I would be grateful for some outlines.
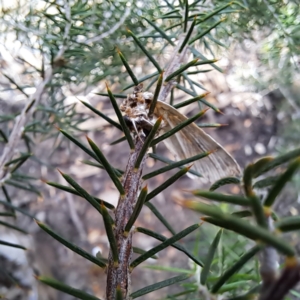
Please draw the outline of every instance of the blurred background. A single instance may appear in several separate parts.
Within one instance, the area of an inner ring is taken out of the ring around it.
[[[105,93],[105,80],[115,94],[129,94],[132,90],[121,91],[132,83],[116,52],[116,47],[121,50],[139,79],[156,71],[153,66],[128,35],[128,28],[142,39],[145,46],[163,67],[173,49],[142,16],[154,21],[161,28],[172,27],[175,19],[160,18],[170,10],[170,6],[180,7],[179,1],[91,1],[1,0],[0,41],[0,157],[18,115],[40,82],[45,78],[47,66],[55,66],[55,73],[32,117],[25,126],[22,139],[15,150],[15,157],[28,151],[32,154],[18,171],[18,175],[8,180],[0,192],[0,199],[4,202],[8,195],[14,205],[30,213],[69,240],[95,255],[100,251],[105,258],[108,254],[108,244],[101,216],[83,199],[45,184],[45,180],[67,185],[56,169],[72,176],[92,195],[116,205],[118,200],[118,193],[105,172],[89,164],[87,155],[58,132],[56,127],[62,128],[84,143],[86,134],[98,144],[114,167],[122,169],[126,166],[129,150],[126,143],[110,144],[122,136],[119,131],[84,106],[79,100],[86,101],[112,119],[118,121],[108,98],[98,94]],[[201,52],[207,59],[218,59],[215,64],[204,65],[203,72],[194,75],[197,95],[209,90],[206,100],[220,109],[223,114],[209,110],[200,121],[225,125],[205,130],[230,152],[242,167],[265,155],[275,155],[299,147],[300,118],[300,18],[298,1],[278,0],[243,0],[240,7],[233,10],[221,24],[207,35],[200,46]],[[0,245],[0,295],[5,294],[8,299],[49,299],[69,300],[73,298],[37,283],[33,275],[48,275],[99,297],[105,294],[105,272],[78,256],[41,231],[31,218],[17,211],[17,218],[10,221],[30,234],[25,234],[0,225],[1,240],[24,245],[27,251]],[[176,205],[171,198],[182,194],[183,189],[203,188],[201,182],[184,177],[152,200],[177,232],[199,219],[197,215]],[[134,290],[165,278],[165,271],[144,269],[158,265],[181,268],[194,268],[187,258],[178,254],[176,249],[171,248],[160,252],[158,260],[148,261],[133,273]],[[285,215],[298,215],[300,178],[296,177],[284,194],[279,204],[279,212]],[[199,235],[184,242],[201,257],[210,243],[216,228],[203,227]],[[167,236],[171,235],[145,206],[135,225],[157,230]],[[136,233],[134,245],[149,250],[158,243],[153,239]],[[201,2],[202,8],[199,14],[209,12],[229,2],[224,0],[209,0]],[[71,7],[72,26],[68,37],[62,36],[68,18],[64,11],[66,3]],[[158,175],[147,185],[151,190],[166,180],[166,175]],[[193,116],[198,110],[197,103],[180,109],[184,115]],[[164,163],[148,158],[145,172],[161,167]],[[237,237],[230,236],[230,244],[223,247],[232,254],[232,246],[245,242]],[[64,41],[68,47],[59,61],[52,61]],[[165,289],[143,299],[162,299],[170,292]],[[172,160],[171,155],[161,143],[156,151]],[[187,100],[187,96],[179,91],[174,94],[175,101]],[[176,41],[176,29],[168,31],[169,38]],[[241,193],[237,187],[229,192]],[[151,82],[151,78],[145,81],[145,87]],[[295,235],[295,244],[300,241]],[[178,8],[177,16],[183,12]]]

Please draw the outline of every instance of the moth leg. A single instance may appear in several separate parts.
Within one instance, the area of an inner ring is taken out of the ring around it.
[[[153,127],[153,125],[150,121],[143,117],[142,116],[142,120],[146,123],[152,127]]]
[[[130,120],[132,121],[132,124],[137,135],[140,140],[141,142],[142,140],[137,129],[136,124],[134,120]]]

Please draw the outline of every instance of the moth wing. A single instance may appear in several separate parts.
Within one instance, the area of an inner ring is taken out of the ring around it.
[[[164,140],[164,142],[167,147],[174,155],[177,160],[182,160],[207,151],[213,151],[210,155],[206,157],[194,162],[192,169],[198,172],[211,182],[215,182],[221,178],[231,176],[241,176],[241,171],[239,166],[235,160],[223,147],[201,129],[196,124],[192,123],[174,134],[170,137]],[[155,116],[162,116],[165,124],[161,130],[162,134],[166,132],[188,119],[173,107],[159,100],[156,105],[155,112]]]

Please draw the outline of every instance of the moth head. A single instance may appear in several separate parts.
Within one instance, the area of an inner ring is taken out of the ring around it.
[[[145,92],[143,93],[143,97],[145,100],[145,104],[146,102],[147,109],[149,109],[152,101],[153,99],[153,94],[150,92]]]

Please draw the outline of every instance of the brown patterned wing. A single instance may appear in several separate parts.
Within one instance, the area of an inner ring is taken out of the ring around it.
[[[233,176],[241,176],[241,171],[239,166],[233,157],[218,143],[201,129],[196,124],[192,123],[165,140],[163,141],[167,147],[175,156],[176,160],[180,160],[188,158],[207,151],[215,151],[209,155],[209,156],[194,162],[192,169],[202,174],[204,178],[210,182],[214,182],[224,177]],[[173,107],[163,102],[158,101],[155,110],[155,115],[163,118],[165,124],[160,133],[165,133],[187,119],[186,117]]]

